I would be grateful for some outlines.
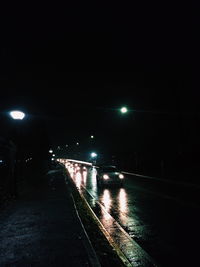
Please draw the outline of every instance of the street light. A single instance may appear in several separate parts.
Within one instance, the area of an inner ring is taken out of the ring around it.
[[[23,136],[22,137],[21,128],[21,123],[15,122],[13,124],[15,128],[14,141],[15,144],[17,149],[16,148],[15,163],[12,168],[13,174],[12,173],[13,188],[13,192],[10,191],[10,193],[12,193],[16,196],[18,195],[17,184],[18,184],[17,181],[21,175],[23,171],[23,160],[22,160],[25,154],[23,156],[23,151],[21,145],[22,145],[21,140]],[[12,119],[16,121],[20,121],[24,119],[25,115],[26,114],[21,111],[17,110],[12,110],[14,111],[10,111],[9,114]],[[15,169],[15,173],[14,175],[14,171]]]
[[[91,155],[92,158],[96,158],[97,156],[98,155],[94,152],[92,152]]]
[[[121,113],[124,114],[128,112],[128,111],[127,107],[122,107],[120,110]]]
[[[94,139],[94,136],[92,135],[89,137],[92,139]]]
[[[97,154],[98,153],[92,152],[90,155],[92,159],[93,164],[96,164]]]
[[[22,111],[14,110],[16,111],[12,111],[11,110],[10,115],[12,118],[12,119],[17,120],[23,120],[25,116],[25,115]]]

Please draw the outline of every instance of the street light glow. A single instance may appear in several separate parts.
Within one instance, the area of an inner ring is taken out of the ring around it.
[[[91,156],[93,158],[97,157],[97,155],[94,151],[93,153],[92,151]]]
[[[12,111],[10,112],[10,116],[15,120],[23,120],[25,116],[25,114],[23,112],[19,111],[15,110],[17,111]]]
[[[123,114],[128,112],[128,109],[126,107],[122,107],[120,110],[122,114],[123,112]]]
[[[89,136],[92,138],[90,139],[94,139],[94,136],[93,135]]]

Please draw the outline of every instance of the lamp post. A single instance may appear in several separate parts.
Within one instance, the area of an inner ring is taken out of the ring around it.
[[[98,155],[97,154],[96,152],[92,152],[90,155],[92,160],[93,160],[93,163],[96,164],[96,160]]]
[[[10,111],[10,113],[9,113],[11,118],[15,121],[15,128],[16,140],[18,144],[19,142],[19,140],[21,136],[20,132],[21,132],[20,128],[21,129],[20,121],[22,121],[25,117],[25,113],[21,111],[17,110],[12,110],[14,111]]]
[[[20,129],[21,125],[19,124],[17,124],[25,118],[25,113],[21,111],[17,110],[10,111],[10,116],[15,122],[16,120],[15,127],[15,140],[17,148],[16,155],[16,170],[14,175],[13,173],[13,192],[12,192],[16,197],[18,193],[17,190],[17,182],[18,176],[22,175],[21,170],[22,172],[21,166],[22,168],[21,163],[19,165],[19,160],[21,160],[21,145],[20,138],[21,140]]]
[[[18,146],[19,146],[21,135],[21,126],[20,121],[22,121],[25,117],[25,113],[21,111],[17,110],[14,110],[9,112],[10,116],[15,122],[14,124],[15,128],[15,133],[16,137],[15,135],[16,140],[15,140]]]

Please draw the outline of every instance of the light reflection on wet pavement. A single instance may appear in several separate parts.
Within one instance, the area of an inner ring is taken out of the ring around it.
[[[137,181],[134,185],[135,180],[128,178],[123,188],[110,187],[106,188],[98,188],[96,181],[96,168],[85,170],[67,167],[78,189],[84,196],[107,231],[122,250],[129,260],[135,266],[156,266],[155,261],[159,262],[159,266],[188,266],[187,259],[183,260],[181,253],[184,253],[182,230],[188,223],[188,219],[185,215],[185,207],[176,207],[172,200],[163,199],[138,187]],[[180,221],[183,225],[179,226]],[[192,240],[186,239],[187,242]],[[185,219],[183,224],[183,219]]]
[[[117,212],[119,215],[120,225],[126,225],[128,219],[127,215],[128,211],[127,194],[125,188],[112,188],[112,190],[106,188],[104,189],[98,189],[96,181],[96,169],[92,169],[92,170],[88,172],[79,170],[79,168],[73,168],[69,169],[71,176],[75,183],[78,189],[84,196],[94,211],[96,215],[100,220],[111,237],[120,248],[134,266],[154,266],[153,261],[147,253],[140,248],[137,244],[124,230],[118,223],[110,214],[114,206],[118,207],[117,208]]]

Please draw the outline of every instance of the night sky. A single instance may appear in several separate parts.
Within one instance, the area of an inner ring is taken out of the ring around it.
[[[24,110],[30,116],[43,118],[46,122],[51,141],[55,145],[85,141],[92,133],[95,137],[98,149],[111,146],[111,150],[116,150],[116,146],[122,149],[132,143],[129,147],[140,149],[141,144],[149,145],[156,140],[160,139],[158,146],[167,135],[175,142],[180,139],[179,132],[180,121],[189,119],[193,128],[199,120],[197,77],[198,69],[194,71],[190,52],[190,41],[186,36],[190,33],[189,26],[179,7],[153,6],[152,3],[144,7],[138,6],[131,7],[111,6],[104,7],[94,4],[87,7],[85,3],[80,5],[56,6],[29,6],[17,7],[17,12],[10,11],[4,14],[0,48],[1,48],[1,91],[0,104],[2,112],[15,108]],[[125,104],[131,111],[123,119],[118,109]],[[126,143],[119,145],[122,139],[126,139]],[[192,134],[197,133],[196,127]]]

